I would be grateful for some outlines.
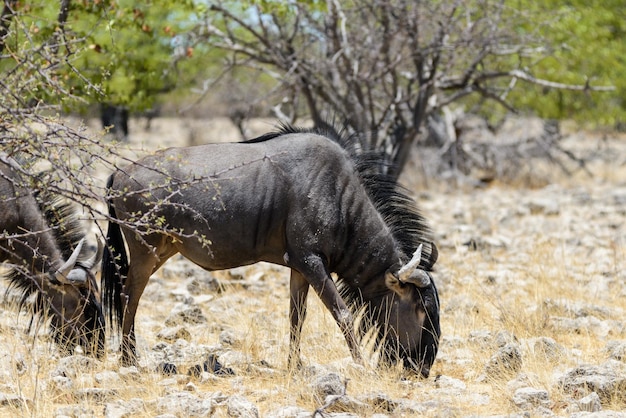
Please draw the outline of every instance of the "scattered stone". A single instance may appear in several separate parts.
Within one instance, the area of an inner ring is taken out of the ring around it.
[[[111,371],[105,371],[94,374],[95,382],[102,386],[109,387],[114,386],[118,386],[122,384],[122,380],[119,374],[115,372]]]
[[[508,391],[514,393],[518,389],[532,386],[532,384],[538,380],[538,376],[534,375],[529,375],[526,373],[519,373],[515,378],[507,382],[506,386]]]
[[[559,310],[576,318],[591,316],[610,317],[615,313],[603,306],[587,304],[580,302],[575,302],[564,299],[553,299],[549,298],[544,301],[544,307],[549,310]]]
[[[75,379],[78,374],[82,374],[96,368],[96,366],[102,366],[101,362],[90,357],[79,355],[71,355],[73,356],[64,357],[60,359],[55,370],[51,372],[51,376],[63,376]]]
[[[166,388],[168,394],[176,391],[177,379],[174,377],[169,377],[164,379],[163,379],[158,382],[157,385],[161,387]]]
[[[464,242],[463,243],[464,246],[467,246],[469,251],[482,251],[492,249],[504,249],[508,247],[510,243],[502,237],[484,236],[475,236]]]
[[[27,407],[30,408],[32,407],[32,401],[21,396],[10,394],[0,392],[0,406],[6,407],[19,408]]]
[[[462,312],[467,314],[471,314],[479,312],[479,307],[477,305],[475,300],[471,298],[466,295],[451,295],[446,308],[448,310],[451,312]]]
[[[103,388],[85,388],[74,391],[74,396],[79,399],[89,401],[101,402],[114,399],[119,397],[119,393],[117,389]]]
[[[54,376],[51,380],[55,389],[60,392],[68,392],[72,390],[73,388],[73,381],[71,378],[63,376]]]
[[[549,407],[550,403],[549,395],[547,391],[541,389],[537,389],[530,387],[525,387],[516,390],[513,397],[513,403],[521,409],[525,410],[529,410],[534,409],[538,407]]]
[[[73,378],[75,388],[83,388],[96,387],[97,385],[94,375],[88,373],[84,373],[86,374],[78,375],[74,380]]]
[[[219,355],[219,361],[223,366],[228,367],[234,372],[236,370],[235,366],[240,366],[240,365],[244,367],[251,363],[253,360],[250,355],[237,350],[227,350]]]
[[[398,404],[391,397],[386,394],[381,392],[374,393],[368,394],[360,398],[361,401],[366,403],[376,410],[383,410],[387,412],[393,412],[396,408]]]
[[[548,319],[551,326],[559,330],[566,331],[573,333],[586,333],[590,332],[601,338],[605,338],[612,333],[620,333],[624,326],[618,321],[602,320],[592,315],[574,318],[553,316]]]
[[[578,400],[577,404],[581,411],[593,412],[597,412],[602,409],[601,402],[600,398],[596,392],[593,392],[588,395],[579,400]]]
[[[303,408],[296,406],[284,406],[286,407],[281,407],[270,412],[266,416],[266,418],[311,418],[311,412]]]
[[[178,325],[179,326],[167,327],[162,329],[156,336],[161,339],[169,342],[173,342],[180,339],[188,341],[192,340],[191,339],[191,334],[184,326]]]
[[[266,362],[262,360],[262,361],[256,364],[252,363],[248,364],[246,369],[248,373],[256,373],[260,375],[271,376],[278,375],[282,372],[276,370]]]
[[[397,407],[393,412],[399,416],[403,417],[404,416],[426,416],[428,410],[428,406],[421,402],[409,399],[403,399],[396,401],[398,402]],[[448,416],[443,414],[437,414],[440,416]],[[453,414],[449,416],[454,416]]]
[[[617,341],[613,340],[608,342],[605,347],[604,351],[606,351],[611,359],[622,361],[626,361],[626,341]]]
[[[475,330],[470,332],[468,338],[471,343],[484,347],[492,344],[493,338],[491,331],[487,330]]]
[[[142,399],[134,398],[127,401],[123,400],[115,400],[111,402],[107,402],[104,407],[104,418],[127,418],[138,415],[145,411],[145,405]]]
[[[75,404],[73,405],[67,405],[60,407],[55,410],[55,417],[91,417],[96,416],[95,411],[92,409],[82,405]]]
[[[557,201],[553,199],[538,199],[534,199],[527,204],[529,210],[532,215],[536,215],[541,214],[547,216],[555,216],[560,214],[560,209],[559,205]]]
[[[248,270],[248,266],[244,266],[242,267],[238,267],[228,270],[228,275],[230,279],[230,280],[241,281],[245,280],[246,274]]]
[[[443,375],[440,375],[435,378],[435,384],[437,388],[453,389],[459,392],[465,391],[467,387],[465,383],[458,379],[457,379]]]
[[[330,373],[319,375],[310,385],[313,390],[315,395],[320,399],[326,399],[327,396],[332,395],[344,395],[346,390],[346,381],[343,377],[336,373]]]
[[[519,341],[515,335],[510,332],[506,330],[501,330],[496,333],[495,340],[496,346],[501,348],[506,346],[507,344],[511,344],[518,345]]]
[[[518,372],[522,366],[522,358],[521,351],[518,344],[513,343],[508,343],[502,347],[490,358],[485,367],[486,373],[491,376],[496,376],[502,374],[509,374]]]
[[[195,277],[188,283],[187,288],[190,294],[195,296],[204,294],[209,293],[215,293],[220,291],[221,286],[218,280],[214,277],[210,275],[199,277]]]
[[[226,403],[228,415],[233,417],[250,418],[259,418],[259,412],[257,406],[244,397],[242,396],[235,395],[228,397]]]
[[[534,341],[533,348],[534,354],[541,357],[550,362],[559,362],[563,357],[567,353],[564,347],[556,342],[555,340],[549,337],[539,337]]]
[[[171,313],[165,321],[165,326],[172,327],[180,325],[184,323],[193,324],[203,324],[207,322],[206,318],[198,306],[191,306],[184,304],[181,306],[179,305],[173,309]]]
[[[622,401],[626,399],[626,365],[620,361],[614,360],[610,360],[605,363],[600,365],[582,365],[568,370],[563,376],[558,379],[559,383],[566,392],[570,392],[575,397],[583,396],[592,392],[596,392],[602,402],[609,402],[613,397],[618,396]]]
[[[197,417],[204,417],[209,416],[213,411],[215,401],[211,398],[203,399],[189,392],[182,391],[180,392],[174,392],[163,397],[159,397],[156,402],[156,409],[159,414],[173,414],[174,416]]]
[[[359,413],[360,417],[367,409],[369,404],[367,404],[347,395],[330,395],[326,397],[323,406],[317,409],[316,412],[321,413],[330,412],[328,413],[336,412]]]
[[[569,415],[569,418],[626,418],[626,412],[619,412],[615,411],[605,410],[606,411],[590,412],[576,412]]]
[[[166,280],[171,279],[179,281],[186,278],[192,277],[198,272],[198,268],[192,264],[188,262],[168,262],[162,266],[160,270],[160,274],[161,278]]]
[[[236,333],[231,330],[225,330],[220,333],[219,338],[220,343],[224,345],[235,347],[241,346],[243,342],[243,339],[236,335]]]
[[[118,372],[120,377],[124,379],[138,380],[141,376],[141,374],[139,370],[136,366],[131,366],[127,367],[120,367]]]

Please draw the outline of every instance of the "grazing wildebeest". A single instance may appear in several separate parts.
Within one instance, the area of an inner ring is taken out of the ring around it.
[[[104,349],[104,321],[98,288],[92,269],[99,266],[104,246],[100,243],[98,251],[90,258],[85,257],[83,249],[84,237],[72,206],[45,193],[36,194],[25,184],[21,166],[7,155],[0,153],[0,262],[8,262],[12,265],[6,277],[9,282],[8,288],[21,292],[20,307],[24,309],[32,296],[33,318],[37,317],[41,320],[50,319],[52,337],[66,353],[71,353],[76,345],[80,345],[87,354],[100,356]]]
[[[108,248],[103,259],[103,301],[108,320],[115,321],[122,332],[121,359],[123,363],[136,363],[135,316],[141,295],[150,277],[168,258],[179,253],[207,270],[225,269],[263,261],[291,267],[290,340],[289,366],[299,365],[300,359],[299,339],[306,309],[306,296],[311,285],[342,330],[355,361],[361,359],[353,323],[356,312],[364,312],[359,334],[374,326],[378,327],[378,345],[385,360],[392,363],[402,359],[404,366],[427,377],[437,352],[440,333],[438,293],[429,273],[437,257],[436,247],[430,243],[428,228],[413,203],[392,179],[376,170],[382,159],[373,154],[351,155],[348,151],[350,139],[319,130],[305,130],[284,126],[279,131],[245,142],[168,149],[144,158],[112,174],[108,182],[110,216],[120,221],[110,222],[107,237]],[[122,232],[128,247],[127,257]],[[330,274],[337,274],[337,284]]]

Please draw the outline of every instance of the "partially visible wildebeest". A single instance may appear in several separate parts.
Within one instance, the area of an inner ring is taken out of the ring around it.
[[[100,112],[102,127],[111,135],[116,139],[120,141],[127,141],[129,132],[128,124],[129,116],[129,111],[125,106],[102,103],[100,107]]]
[[[92,270],[99,265],[104,247],[100,244],[97,253],[87,259],[83,254],[84,235],[71,205],[44,193],[36,195],[24,182],[25,176],[21,175],[22,168],[16,161],[0,152],[0,262],[10,262],[11,267],[6,277],[9,281],[9,290],[14,289],[21,292],[20,308],[25,308],[32,298],[33,315],[41,320],[49,319],[53,338],[68,354],[79,344],[87,354],[100,356],[104,349],[104,320],[97,284]]]
[[[413,202],[394,181],[377,169],[383,160],[381,155],[348,153],[349,139],[314,130],[309,131],[283,126],[280,131],[245,142],[168,149],[144,158],[112,174],[108,181],[110,218],[107,238],[108,248],[103,259],[103,302],[108,319],[116,322],[122,332],[121,359],[123,363],[136,363],[135,316],[141,295],[150,277],[168,258],[179,253],[207,270],[225,269],[263,261],[291,267],[290,340],[289,365],[294,366],[300,363],[299,339],[306,309],[306,297],[310,286],[314,289],[341,328],[355,361],[361,359],[353,321],[357,310],[364,313],[359,335],[375,325],[378,329],[377,342],[385,360],[392,363],[401,360],[404,366],[427,377],[437,352],[440,333],[438,294],[430,273],[437,257],[436,247],[431,242],[429,230]],[[127,257],[122,232],[129,252]],[[330,274],[337,274],[337,284]]]

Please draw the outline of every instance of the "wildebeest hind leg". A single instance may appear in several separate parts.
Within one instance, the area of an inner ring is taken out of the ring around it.
[[[288,365],[289,369],[301,368],[300,347],[300,340],[302,328],[306,315],[307,306],[306,305],[306,300],[309,288],[309,283],[298,271],[291,269],[290,288],[290,341],[288,361]]]
[[[155,245],[153,249],[149,249],[143,244],[139,244],[137,241],[129,246],[129,252],[131,259],[128,276],[124,284],[124,289],[127,299],[122,328],[121,357],[120,362],[124,365],[135,365],[137,362],[136,347],[135,324],[135,318],[140,298],[148,282],[151,275],[168,259],[177,252],[173,247],[166,245],[164,240],[159,244]]]

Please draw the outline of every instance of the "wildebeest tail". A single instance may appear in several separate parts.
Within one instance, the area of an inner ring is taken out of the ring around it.
[[[102,300],[104,307],[106,317],[112,329],[120,330],[122,326],[124,308],[123,293],[123,285],[128,273],[128,259],[120,226],[115,220],[117,219],[115,209],[112,202],[109,198],[107,203],[110,217],[107,234],[106,243],[106,248],[103,255],[102,264]],[[113,174],[108,178],[107,187],[107,192],[111,188],[113,180]]]

